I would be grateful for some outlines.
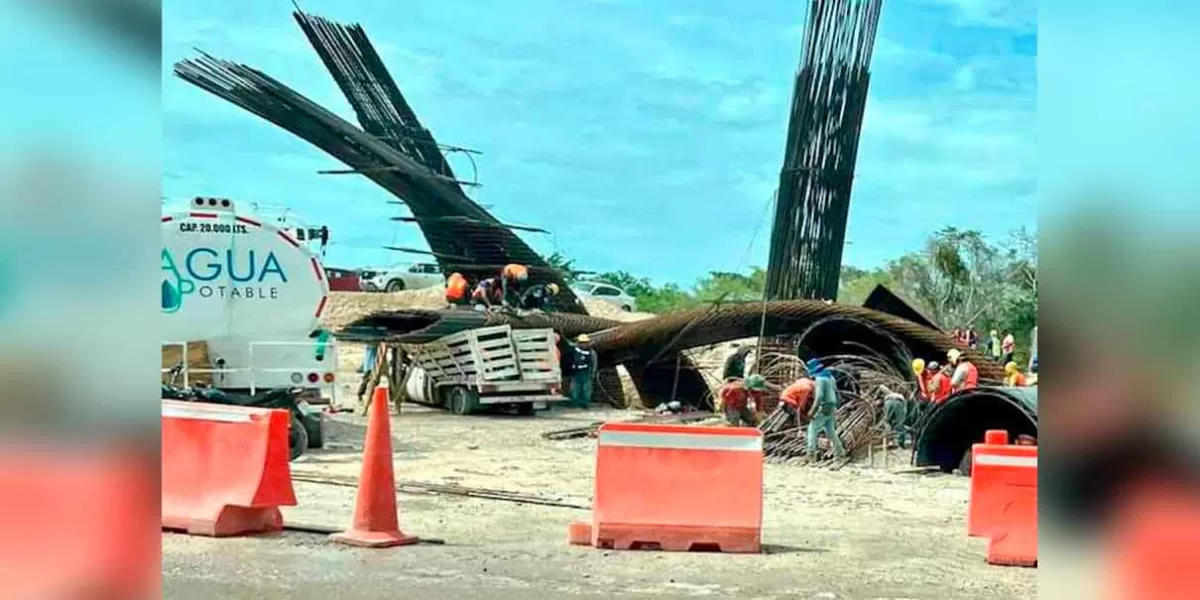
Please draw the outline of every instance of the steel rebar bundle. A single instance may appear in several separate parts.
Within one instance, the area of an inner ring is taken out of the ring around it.
[[[858,145],[870,78],[869,67],[883,0],[812,0],[809,8],[800,67],[796,75],[785,152],[778,191],[766,283],[766,297],[771,300],[836,299]]]
[[[368,342],[421,343],[473,327],[506,324],[519,328],[549,327],[569,337],[588,332],[603,366],[625,363],[633,371],[656,366],[670,370],[675,364],[675,355],[682,351],[727,341],[756,337],[762,331],[765,336],[802,334],[801,347],[813,356],[880,354],[895,371],[905,372],[909,356],[942,361],[948,349],[957,348],[978,367],[981,380],[1000,381],[1004,375],[1002,366],[972,350],[958,346],[951,336],[891,315],[861,307],[803,300],[760,303],[732,304],[671,313],[641,321],[622,323],[595,317],[556,313],[520,315],[459,310],[393,310],[377,312],[356,321],[336,332],[340,338]]]
[[[531,283],[557,283],[561,291],[554,301],[557,311],[587,314],[562,277],[510,229],[465,195],[435,141],[419,123],[359,26],[347,28],[299,14],[297,18],[347,96],[367,131],[360,129],[258,69],[205,55],[175,63],[175,75],[284,129],[319,148],[398,197],[408,206],[443,272],[461,272],[473,280],[496,275],[503,265],[516,262],[529,266]]]

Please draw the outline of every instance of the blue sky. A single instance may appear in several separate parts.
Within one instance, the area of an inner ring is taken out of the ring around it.
[[[688,284],[709,270],[735,270],[766,263],[770,197],[778,181],[794,70],[798,64],[805,5],[801,0],[730,2],[671,0],[506,0],[502,2],[417,0],[303,0],[301,8],[338,21],[362,22],[415,110],[442,143],[477,148],[481,188],[471,194],[504,221],[546,227],[553,235],[526,234],[525,239],[542,252],[561,251],[589,270],[627,270],[662,281]],[[1028,0],[885,0],[850,215],[846,263],[873,267],[920,246],[929,233],[948,225],[981,230],[994,237],[1037,224],[1036,65],[1036,5]],[[163,194],[176,201],[196,195],[218,195],[290,208],[334,231],[327,263],[360,267],[411,259],[380,249],[382,245],[424,246],[416,227],[386,220],[408,211],[386,203],[394,197],[364,179],[316,174],[340,163],[284,131],[170,76],[170,65],[199,49],[260,68],[345,117],[353,115],[290,15],[291,1],[210,0],[200,3],[169,0],[164,3],[163,90]],[[452,158],[461,177],[470,177],[469,164]]]

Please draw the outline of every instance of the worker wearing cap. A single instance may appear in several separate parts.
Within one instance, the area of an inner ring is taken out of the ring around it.
[[[814,401],[810,410],[811,414],[806,441],[806,454],[810,461],[816,457],[817,449],[817,437],[823,430],[834,449],[835,457],[844,458],[848,454],[836,432],[836,411],[839,402],[836,384],[832,374],[816,359],[807,361],[806,366],[814,381]]]
[[[570,386],[568,395],[572,401],[572,406],[579,408],[587,408],[590,404],[593,388],[593,379],[598,366],[596,353],[591,347],[590,337],[586,334],[582,334],[577,337],[576,343],[571,345],[570,376]]]
[[[1009,387],[1024,387],[1028,384],[1025,375],[1021,373],[1016,363],[1010,361],[1005,366],[1006,377],[1005,384]]]
[[[501,296],[503,304],[518,309],[521,305],[522,295],[522,288],[528,279],[528,268],[524,265],[513,263],[504,266],[501,272]]]
[[[736,378],[731,378],[726,381],[719,392],[721,408],[727,423],[731,426],[757,427],[757,421],[755,409],[761,405],[767,390],[765,378],[758,374],[752,374],[744,380]]]
[[[445,298],[448,304],[453,308],[468,304],[470,300],[469,293],[469,285],[466,279],[461,273],[455,272],[448,277],[445,294]]]
[[[907,412],[907,402],[904,396],[892,390],[885,385],[880,385],[878,391],[883,409],[885,423],[890,437],[894,438],[901,449],[907,446],[907,430],[906,426]]]
[[[958,349],[953,348],[947,352],[948,362],[955,368],[951,380],[951,387],[953,392],[959,392],[965,390],[976,388],[978,385],[978,371],[975,365],[968,360]]]
[[[528,310],[545,310],[546,307],[559,292],[559,286],[552,282],[544,285],[538,284],[529,287],[522,296],[521,301],[521,307]]]

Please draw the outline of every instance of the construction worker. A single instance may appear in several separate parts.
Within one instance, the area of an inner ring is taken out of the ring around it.
[[[550,302],[552,298],[556,297],[559,292],[559,286],[552,282],[544,285],[537,284],[530,287],[524,293],[521,298],[521,307],[527,310],[534,310],[543,311]]]
[[[469,304],[470,298],[468,294],[469,290],[469,285],[466,279],[461,273],[455,272],[448,277],[445,294],[445,301],[453,308]]]
[[[912,361],[911,366],[918,388],[918,396],[923,399],[928,398],[928,393],[926,385],[928,378],[926,371],[926,363],[922,358],[917,358]]]
[[[754,347],[748,346],[743,346],[736,343],[732,344],[734,351],[730,356],[726,358],[723,368],[722,381],[732,378],[736,378],[740,379],[745,377],[747,356]]]
[[[998,361],[1002,355],[1002,343],[997,330],[991,330],[987,349],[989,357]]]
[[[501,288],[501,283],[498,278],[486,278],[480,281],[472,292],[471,301],[475,308],[481,310],[490,308],[501,304],[502,295]]]
[[[581,334],[571,347],[570,374],[570,388],[569,395],[575,408],[587,408],[590,404],[593,388],[593,380],[597,367],[597,355],[591,347],[590,337],[586,334]]]
[[[930,396],[930,402],[935,406],[939,405],[945,401],[952,393],[951,379],[952,371],[949,365],[942,366],[935,362],[931,362],[929,368],[935,372],[928,385]]]
[[[811,416],[807,432],[806,447],[806,455],[810,461],[815,459],[817,450],[817,437],[823,430],[834,449],[835,457],[843,458],[848,454],[836,431],[836,411],[839,402],[836,384],[832,374],[815,358],[805,364],[814,381],[814,401],[810,410]]]
[[[885,385],[880,385],[878,391],[881,396],[880,402],[883,408],[884,418],[890,437],[894,439],[899,447],[903,449],[907,444],[907,431],[906,424],[908,408],[906,400],[904,396],[893,391]]]
[[[1001,345],[1002,354],[1000,363],[1006,364],[1011,361],[1012,361],[1015,353],[1015,338],[1010,330],[1005,330]]]
[[[949,362],[954,368],[953,374],[951,380],[951,387],[954,392],[959,392],[964,390],[976,388],[978,385],[978,371],[975,365],[968,360],[959,349],[950,349],[947,354]]]
[[[796,420],[797,430],[801,428],[804,418],[809,412],[815,385],[813,379],[806,377],[801,377],[785,388],[780,394],[781,406]]]
[[[754,411],[761,406],[767,389],[765,378],[758,374],[753,374],[744,380],[736,378],[731,378],[725,382],[719,393],[721,408],[727,423],[731,426],[757,427],[757,419]]]
[[[370,386],[373,372],[374,374],[377,357],[377,346],[369,343],[365,348],[364,355],[358,370],[361,375],[361,379],[360,384],[357,390],[357,399],[359,407],[365,407],[364,400],[364,396]]]
[[[1005,383],[1007,387],[1023,387],[1027,386],[1027,381],[1025,375],[1021,373],[1017,364],[1010,361],[1005,366],[1006,378]]]
[[[528,279],[528,268],[522,264],[511,263],[503,267],[500,279],[502,304],[514,308],[518,308],[521,306],[522,294],[522,288]]]

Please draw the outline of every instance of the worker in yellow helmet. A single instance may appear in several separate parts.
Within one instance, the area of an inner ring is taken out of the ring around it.
[[[571,401],[571,405],[578,408],[587,408],[590,404],[593,388],[593,381],[598,365],[597,353],[592,349],[590,337],[586,334],[580,334],[571,348],[571,360],[568,360],[570,384],[568,396]]]
[[[1009,387],[1023,387],[1027,386],[1027,380],[1024,374],[1019,370],[1018,365],[1014,362],[1010,361],[1005,366],[1006,377],[1005,384]]]

